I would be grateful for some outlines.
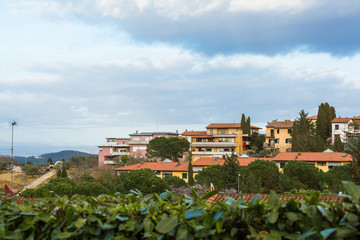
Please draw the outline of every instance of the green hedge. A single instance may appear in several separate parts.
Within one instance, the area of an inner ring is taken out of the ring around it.
[[[360,187],[346,181],[345,186],[346,191],[353,199],[345,198],[343,203],[322,203],[315,194],[302,202],[291,200],[284,202],[278,199],[275,193],[271,192],[268,202],[258,201],[256,195],[249,204],[229,198],[227,202],[219,202],[214,205],[205,201],[217,192],[211,192],[200,198],[194,189],[190,196],[180,195],[176,196],[170,192],[144,196],[139,192],[134,191],[127,195],[101,195],[97,197],[82,197],[78,195],[71,198],[52,198],[42,199],[39,203],[27,202],[19,206],[12,200],[5,200],[0,203],[0,239],[149,239],[261,239],[360,239],[360,226],[359,222],[360,210]]]

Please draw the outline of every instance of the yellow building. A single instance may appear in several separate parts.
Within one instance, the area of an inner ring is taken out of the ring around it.
[[[251,142],[249,134],[243,134],[240,123],[212,123],[206,127],[206,134],[191,136],[191,149],[194,162],[201,157],[221,157],[224,155],[231,155],[233,151],[237,155],[239,156],[245,153],[246,150],[250,149]],[[255,126],[251,126],[251,134],[256,131],[258,134],[260,128]]]
[[[123,173],[127,173],[134,170],[147,169],[153,170],[155,174],[159,177],[163,178],[167,175],[174,176],[176,176],[182,179],[186,182],[188,182],[188,163],[170,162],[142,162],[142,163],[126,166],[114,169],[117,173],[118,175]],[[194,178],[197,173],[194,172]]]
[[[289,120],[286,120],[282,121],[271,121],[273,122],[267,124],[266,129],[266,141],[265,145],[267,150],[274,151],[283,152],[287,152],[291,151],[292,145],[292,137],[291,135],[293,127],[293,122]]]
[[[277,165],[282,172],[282,169],[288,161],[292,161],[294,160],[306,162],[315,166],[321,170],[326,172],[333,167],[345,165],[351,163],[353,159],[351,155],[343,153],[335,152],[298,152],[300,153],[294,152],[286,152],[284,153],[280,153],[272,159]]]

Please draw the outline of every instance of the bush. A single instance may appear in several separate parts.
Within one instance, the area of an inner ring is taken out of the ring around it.
[[[164,179],[170,187],[174,188],[178,188],[182,187],[187,186],[186,182],[182,179],[176,176],[174,176],[166,175]]]
[[[69,196],[69,197],[73,195],[73,191],[76,185],[74,181],[68,178],[58,177],[50,180],[50,182],[41,186],[33,193],[33,197],[45,197],[53,195],[66,196],[64,195]]]
[[[127,193],[131,190],[138,190],[145,194],[152,193],[160,193],[164,191],[170,187],[165,180],[157,177],[153,171],[149,169],[143,169],[141,170],[136,170],[129,172],[131,173],[126,173],[122,174],[108,184],[108,189],[111,191],[115,191],[123,193]]]
[[[171,192],[167,192],[160,195],[150,195],[143,197],[142,194],[132,193],[128,195],[104,195],[93,197],[76,196],[70,199],[66,198],[52,198],[40,200],[40,203],[26,202],[22,206],[11,199],[2,201],[0,207],[0,239],[359,239],[360,221],[360,187],[348,182],[344,187],[353,199],[344,198],[343,203],[329,203],[321,202],[316,194],[299,201],[292,199],[286,202],[278,199],[275,193],[271,192],[268,201],[258,201],[258,195],[248,202],[229,199],[226,204],[222,203],[211,205],[205,201],[215,193],[210,193],[200,198],[194,189],[190,196],[176,195]]]
[[[98,196],[98,195],[107,193],[108,190],[105,188],[103,184],[96,182],[83,182],[79,184],[74,188],[74,194],[84,195],[89,196]]]
[[[88,174],[84,174],[80,177],[79,181],[80,179],[80,183],[83,182],[95,182],[95,178],[92,176]]]

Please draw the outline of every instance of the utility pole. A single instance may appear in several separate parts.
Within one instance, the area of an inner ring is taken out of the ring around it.
[[[13,150],[14,152],[13,143],[13,138],[14,136],[13,131],[14,127],[16,124],[15,120],[12,124],[11,122],[12,128],[12,138],[11,153],[11,162],[12,160],[11,165],[11,192],[13,189],[13,170],[14,166],[13,161]]]

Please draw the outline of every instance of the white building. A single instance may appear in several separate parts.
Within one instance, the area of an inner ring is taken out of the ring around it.
[[[340,137],[341,141],[343,142],[351,136],[360,134],[360,116],[356,116],[358,117],[348,118],[343,118],[339,117],[332,120],[332,142],[333,144],[336,138],[336,137]]]

